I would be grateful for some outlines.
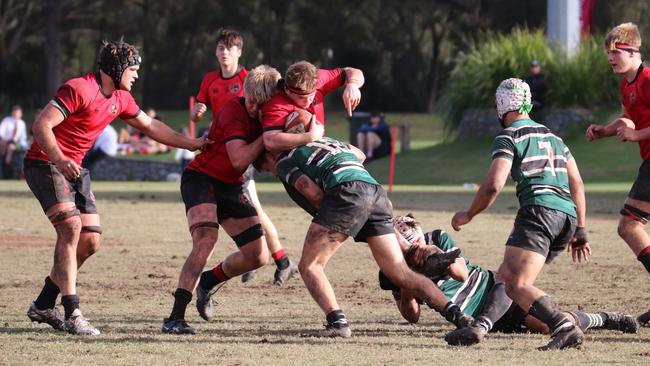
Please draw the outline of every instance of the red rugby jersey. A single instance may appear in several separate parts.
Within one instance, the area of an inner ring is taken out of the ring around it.
[[[646,67],[642,63],[634,80],[628,83],[624,77],[620,83],[620,90],[622,102],[627,114],[634,123],[637,131],[645,128],[650,127],[650,68]],[[639,141],[641,157],[645,160],[650,159],[650,139]]]
[[[116,90],[108,97],[104,96],[101,89],[101,80],[99,74],[89,73],[81,77],[70,79],[59,88],[50,103],[63,113],[64,120],[58,125],[53,130],[57,143],[65,156],[80,164],[87,151],[91,148],[94,142],[108,124],[112,122],[116,117],[126,120],[136,117],[141,110],[129,92],[122,90]],[[49,157],[44,152],[35,140],[26,154],[27,159],[50,161]]]
[[[200,172],[220,181],[225,183],[234,184],[243,182],[243,176],[244,171],[237,170],[233,167],[226,149],[226,143],[231,140],[240,139],[245,141],[250,144],[262,134],[262,129],[258,120],[252,118],[248,115],[243,97],[228,101],[217,116],[217,120],[212,122],[208,134],[208,138],[214,142],[211,144],[188,165],[187,169]]]
[[[262,107],[262,124],[264,131],[275,130],[283,130],[285,125],[285,120],[288,115],[295,110],[299,109],[287,95],[284,90],[284,84],[281,82],[275,95]],[[323,100],[325,95],[345,84],[345,73],[342,68],[332,69],[333,70],[318,69],[318,80],[316,88],[317,89],[314,101],[306,110],[316,115],[316,119],[324,124],[325,120]]]
[[[216,120],[218,113],[229,100],[244,96],[243,84],[248,72],[243,66],[242,69],[230,78],[223,78],[220,69],[207,73],[204,77],[201,83],[198,94],[196,98],[198,102],[202,103],[211,108],[213,117],[212,120]]]

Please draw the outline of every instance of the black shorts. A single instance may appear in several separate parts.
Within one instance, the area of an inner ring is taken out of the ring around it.
[[[515,220],[514,227],[506,243],[507,246],[513,246],[532,251],[540,254],[546,257],[546,263],[550,263],[553,259],[566,249],[567,244],[571,241],[575,231],[577,221],[575,217],[561,211],[535,205],[520,207]]]
[[[650,202],[650,160],[645,160],[641,165],[636,179],[627,197],[634,199],[642,201]]]
[[[507,311],[494,325],[491,331],[493,332],[512,333],[523,333],[531,331],[525,327],[525,320],[527,313],[523,309],[513,302],[510,307]]]
[[[82,168],[80,177],[72,181],[67,180],[62,173],[59,172],[55,164],[47,161],[25,159],[23,168],[26,181],[30,189],[38,200],[44,212],[51,207],[58,203],[67,202],[74,202],[77,209],[83,214],[97,214],[97,209],[94,195],[91,189],[91,181],[88,169]]]
[[[186,212],[191,208],[200,204],[208,203],[217,205],[217,218],[219,222],[228,218],[245,218],[257,216],[257,212],[252,204],[247,191],[245,191],[242,184],[229,184],[222,182],[202,173],[186,169],[183,173],[181,180],[181,193],[185,206]]]
[[[385,192],[380,185],[359,181],[352,181],[339,184],[326,192],[319,209],[314,218],[313,222],[346,235],[354,237],[355,241],[366,241],[366,238],[394,233],[392,222],[392,205]]]

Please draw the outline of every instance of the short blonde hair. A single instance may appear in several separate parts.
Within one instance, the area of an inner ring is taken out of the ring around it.
[[[640,49],[642,43],[640,33],[638,27],[633,23],[629,22],[620,24],[612,29],[606,36],[604,41],[604,45],[607,51],[615,50],[617,44],[624,44],[632,46]]]
[[[295,63],[288,67],[285,74],[285,82],[287,86],[304,91],[310,91],[314,90],[318,81],[318,71],[317,67],[310,63],[304,60]]]
[[[246,98],[257,104],[267,103],[274,95],[278,81],[281,77],[280,73],[273,67],[266,65],[260,65],[250,70],[244,81],[244,94]]]

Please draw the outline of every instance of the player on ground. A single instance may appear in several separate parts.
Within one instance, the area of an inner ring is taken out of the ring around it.
[[[645,230],[645,226],[650,218],[650,69],[644,65],[640,53],[641,39],[639,31],[636,25],[632,23],[625,23],[617,26],[609,32],[605,39],[605,46],[608,56],[608,60],[614,72],[623,76],[619,87],[622,104],[622,112],[614,121],[607,125],[592,124],[587,129],[586,136],[589,141],[611,136],[616,136],[621,142],[634,141],[639,143],[641,156],[643,160],[637,177],[624,203],[618,226],[618,234],[627,244],[648,272],[650,272],[650,238]],[[650,326],[650,310],[637,318],[642,325]]]
[[[504,259],[498,271],[497,281],[504,282],[508,296],[522,309],[548,326],[552,333],[551,340],[542,350],[559,349],[581,345],[584,334],[561,312],[552,298],[533,285],[544,264],[549,262],[571,243],[574,255],[580,260],[587,260],[591,252],[585,232],[585,207],[584,188],[575,160],[561,139],[550,132],[548,128],[529,119],[528,113],[532,107],[530,90],[527,84],[521,80],[512,78],[503,81],[496,90],[497,114],[504,129],[495,138],[492,150],[492,163],[487,177],[480,187],[469,210],[457,212],[451,222],[453,229],[458,230],[491,205],[503,187],[510,173],[517,184],[517,195],[521,207],[518,212],[512,232],[507,240]],[[492,326],[479,318],[471,329],[483,332]]]
[[[212,111],[212,122],[216,121],[218,114],[227,101],[242,97],[244,93],[243,84],[248,72],[239,62],[243,46],[243,38],[237,31],[226,29],[219,29],[217,38],[216,57],[219,64],[219,69],[207,73],[202,80],[197,97],[197,103],[192,110],[191,119],[196,122],[201,118],[209,107]],[[274,276],[274,282],[275,286],[281,286],[287,282],[291,276],[297,272],[297,266],[289,258],[281,244],[276,228],[262,207],[257,194],[252,172],[250,170],[244,175],[245,181],[245,189],[249,192],[249,197],[256,210],[266,238],[269,249],[277,267]],[[242,276],[242,283],[252,278],[255,272],[253,271]]]
[[[141,61],[137,48],[122,41],[104,43],[99,54],[99,71],[69,80],[59,88],[53,99],[46,105],[33,124],[34,142],[25,157],[24,170],[27,183],[55,228],[57,235],[53,267],[40,294],[28,309],[27,315],[33,321],[49,323],[56,330],[64,330],[74,334],[95,335],[100,332],[86,321],[79,309],[79,298],[76,293],[77,270],[87,259],[99,249],[101,228],[88,170],[81,167],[81,161],[97,137],[110,122],[119,117],[148,136],[167,145],[193,150],[201,148],[206,144],[206,138],[190,139],[174,131],[162,122],[151,118],[141,111],[130,93],[133,84],[138,77],[138,72]],[[62,319],[54,303],[61,292],[65,315]]]
[[[430,280],[408,268],[392,226],[392,206],[384,190],[364,168],[362,162],[365,157],[360,150],[329,138],[322,138],[318,140],[280,154],[276,158],[269,153],[263,155],[260,168],[274,172],[285,184],[291,197],[314,218],[307,232],[299,265],[300,273],[307,288],[326,316],[326,329],[317,335],[335,337],[351,337],[351,331],[346,317],[338,304],[332,287],[324,271],[329,260],[350,235],[357,241],[367,242],[378,265],[391,281],[412,291],[428,305],[438,311],[449,321],[460,327],[470,325],[473,319],[462,313],[459,307],[448,300],[444,295]]]
[[[503,284],[495,281],[495,273],[470,262],[464,257],[460,257],[449,267],[448,276],[441,278],[431,278],[450,300],[460,306],[463,311],[486,324],[493,324],[490,330],[510,333],[531,331],[549,334],[548,326],[525,312],[507,297]],[[412,246],[432,246],[446,252],[456,249],[457,245],[448,233],[438,230],[424,233],[411,215],[395,217],[394,224],[399,241],[406,241]],[[636,333],[638,326],[633,316],[609,312],[588,313],[580,311],[562,313],[583,331],[596,328],[618,330],[628,333]],[[381,289],[391,290],[397,306],[403,318],[412,323],[417,323],[420,315],[420,303],[413,293],[395,286],[380,272],[379,278]],[[468,327],[450,332],[445,339],[452,345],[471,345],[479,342],[487,331],[477,333],[478,337],[472,332],[468,332]]]
[[[278,83],[278,92],[262,109],[262,123],[264,130],[264,141],[266,149],[273,152],[281,152],[316,140],[323,136],[325,120],[323,98],[329,93],[340,87],[344,87],[342,98],[347,114],[351,117],[352,111],[360,104],[361,94],[360,89],[364,83],[364,77],[361,70],[348,67],[329,70],[325,69],[318,69],[312,64],[306,61],[300,61],[288,67],[284,79]],[[286,117],[297,109],[303,109],[309,111],[319,123],[312,124],[308,132],[296,134],[284,132]]]
[[[193,334],[197,331],[184,320],[186,307],[191,300],[193,291],[197,288],[197,308],[201,317],[209,322],[213,314],[212,295],[229,279],[264,265],[268,259],[265,237],[256,212],[243,185],[243,173],[263,150],[262,128],[257,119],[260,105],[269,100],[273,94],[280,75],[275,69],[262,64],[250,71],[244,82],[244,98],[233,99],[226,103],[211,126],[208,137],[213,143],[192,161],[183,173],[181,181],[181,193],[185,204],[188,223],[193,242],[193,248],[182,269],[174,296],[175,300],[170,316],[164,320],[162,332],[174,334]],[[211,270],[201,273],[212,253],[218,237],[219,225],[223,227],[239,248]]]

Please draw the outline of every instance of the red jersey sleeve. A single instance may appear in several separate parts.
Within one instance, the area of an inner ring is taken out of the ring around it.
[[[639,95],[640,99],[646,106],[650,106],[650,72],[643,72],[639,74],[640,79],[638,81],[638,88],[637,88]]]
[[[121,102],[122,110],[119,115],[120,119],[124,120],[128,120],[137,117],[141,109],[135,101],[132,95],[128,92],[122,93]]]
[[[198,93],[196,97],[197,102],[205,104],[206,106],[211,108],[210,99],[208,91],[209,83],[210,85],[211,79],[210,75],[209,73],[204,76],[204,77],[201,83]]]
[[[222,129],[224,142],[237,139],[246,140],[246,126],[248,122],[248,116],[244,106],[242,106],[239,98],[238,98],[226,103],[219,114],[217,123]]]
[[[78,111],[84,108],[85,102],[82,94],[79,90],[69,83],[65,83],[58,89],[52,101],[52,103],[56,108],[60,110],[64,117],[65,118],[77,111]]]
[[[319,69],[318,74],[318,80],[317,87],[324,95],[344,85],[346,76],[345,72],[341,67],[336,69],[329,70],[325,69]]]

